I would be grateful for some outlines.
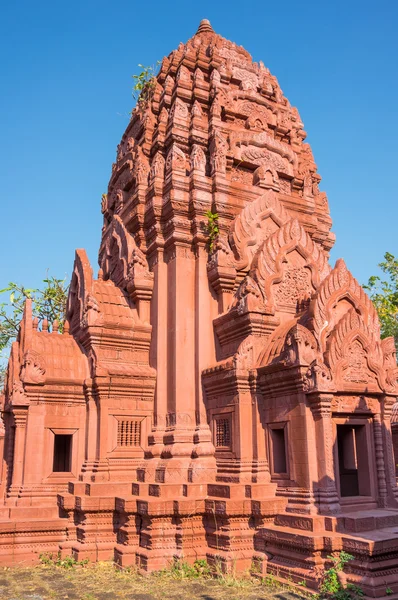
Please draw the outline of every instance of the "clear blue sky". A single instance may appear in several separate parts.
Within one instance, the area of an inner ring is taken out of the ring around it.
[[[0,184],[2,209],[0,287],[13,279],[30,287],[38,285],[48,269],[55,276],[71,275],[75,247],[85,247],[95,269],[101,228],[100,198],[106,190],[116,146],[128,122],[128,114],[132,107],[132,74],[138,72],[137,63],[151,65],[192,36],[202,18],[208,18],[217,32],[245,47],[256,61],[262,59],[279,81],[290,102],[299,109],[322,178],[321,187],[328,194],[337,242],[331,258],[344,257],[355,276],[363,283],[374,272],[385,251],[398,255],[397,219],[398,61],[398,5],[397,1],[339,0],[328,1],[288,0],[281,2],[254,1],[154,2],[114,2],[101,0],[3,2],[0,14],[1,82],[0,107]]]

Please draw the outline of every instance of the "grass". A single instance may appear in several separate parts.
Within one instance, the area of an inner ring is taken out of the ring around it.
[[[120,571],[111,562],[104,562],[89,564],[61,565],[51,560],[34,567],[17,567],[0,569],[0,600],[112,600],[116,599],[131,600],[174,600],[178,599],[201,600],[276,600],[299,598],[299,596],[281,588],[277,589],[249,576],[236,578],[232,575],[221,575],[215,578],[211,577],[204,560],[193,566],[180,562],[173,563],[170,568],[147,576],[142,576],[134,569]]]

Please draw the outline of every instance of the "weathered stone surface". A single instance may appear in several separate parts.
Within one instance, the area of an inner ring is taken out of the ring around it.
[[[99,257],[100,270],[96,280],[83,249],[76,252],[64,334],[34,321],[28,301],[18,340],[12,347],[3,406],[4,426],[0,431],[3,453],[0,561],[10,562],[9,547],[16,548],[14,557],[33,558],[48,547],[80,558],[103,559],[112,556],[124,566],[133,563],[150,570],[165,566],[173,557],[199,558],[283,577],[315,587],[328,554],[345,549],[356,556],[348,580],[362,585],[366,594],[380,596],[386,581],[398,592],[398,539],[392,535],[398,514],[390,415],[398,390],[398,377],[393,340],[381,340],[376,309],[341,259],[331,268],[327,257],[334,240],[326,195],[318,189],[320,177],[298,113],[283,95],[277,81],[262,63],[253,63],[246,50],[214,33],[208,21],[202,21],[195,36],[164,58],[149,101],[140,101],[122,138],[102,206],[104,221]],[[206,212],[217,213],[218,235],[209,239]],[[40,524],[40,510],[50,519],[48,529]],[[372,555],[372,565],[358,559]]]

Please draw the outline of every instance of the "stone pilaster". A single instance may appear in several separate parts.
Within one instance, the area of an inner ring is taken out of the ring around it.
[[[307,396],[314,416],[318,473],[318,488],[319,508],[320,512],[328,514],[335,513],[340,511],[340,504],[336,485],[333,458],[333,432],[331,406],[332,394],[320,393],[314,393]]]

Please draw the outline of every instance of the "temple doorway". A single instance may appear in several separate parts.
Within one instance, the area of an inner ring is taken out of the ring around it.
[[[367,440],[367,423],[359,424],[346,423],[337,425],[337,466],[338,484],[341,498],[348,498],[362,496],[372,496],[369,454],[369,446]]]

